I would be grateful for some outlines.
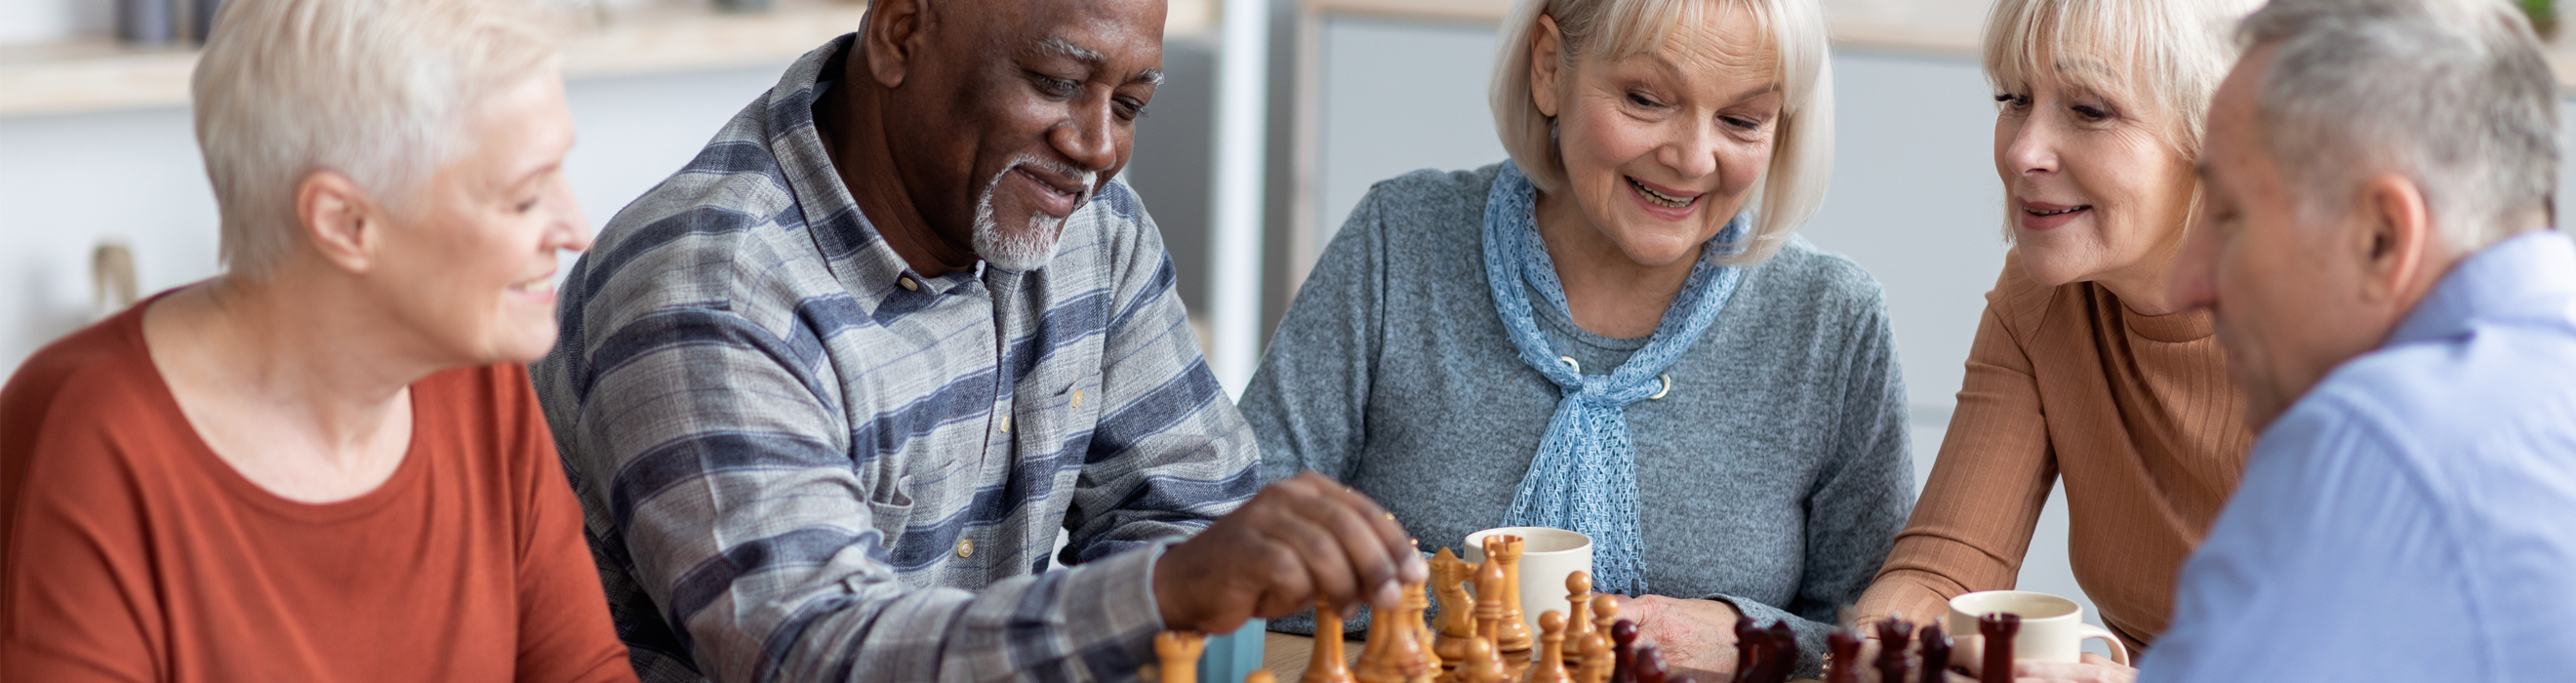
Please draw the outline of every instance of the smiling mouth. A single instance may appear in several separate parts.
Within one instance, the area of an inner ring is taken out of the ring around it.
[[[2072,213],[2093,208],[2089,205],[2080,205],[2056,210],[2040,210],[2025,208],[2023,209],[2026,214],[2034,216],[2044,217],[2060,215]]]
[[[1698,198],[1697,196],[1686,198],[1678,198],[1655,191],[1633,178],[1622,176],[1641,196],[1653,204],[1669,208],[1683,208],[1692,205]]]
[[[547,294],[554,290],[554,282],[551,274],[542,277],[509,285],[508,289],[514,292],[532,294]]]

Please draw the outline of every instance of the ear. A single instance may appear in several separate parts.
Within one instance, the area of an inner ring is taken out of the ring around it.
[[[884,88],[898,88],[908,75],[910,58],[923,52],[926,34],[924,27],[929,18],[925,0],[875,0],[871,4],[859,36],[859,52],[865,58],[869,75]]]
[[[1534,105],[1545,117],[1554,118],[1558,115],[1558,87],[1562,74],[1561,31],[1552,16],[1542,13],[1537,16],[1537,28],[1531,33],[1529,82]]]
[[[2377,302],[2391,301],[2404,296],[2415,288],[2421,265],[2427,261],[2430,251],[2438,247],[2429,211],[2421,191],[2412,180],[2395,173],[2381,173],[2368,178],[2356,193],[2357,232],[2353,245],[2359,253],[2367,300]]]
[[[312,173],[298,184],[296,200],[298,227],[317,253],[326,260],[349,272],[362,273],[370,269],[382,236],[383,220],[374,203],[354,181],[337,172],[325,170]]]

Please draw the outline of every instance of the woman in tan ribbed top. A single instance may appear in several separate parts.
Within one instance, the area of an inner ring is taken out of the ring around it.
[[[2234,60],[2232,25],[2255,4],[2250,0],[2000,0],[1989,17],[1983,66],[1999,94],[1993,158],[2004,186],[2014,250],[1987,301],[1950,426],[1932,476],[1883,569],[1857,608],[1864,621],[1900,612],[1917,620],[1947,614],[1946,599],[1966,592],[2011,588],[2054,479],[2064,477],[2070,514],[2072,569],[2106,624],[2134,650],[2148,645],[2166,625],[2180,565],[2197,544],[2237,482],[2252,439],[2208,312],[2172,313],[2166,277],[2195,202],[2194,164],[2207,100]],[[2019,675],[2124,678],[2130,672],[2106,665],[2089,672],[2022,670]]]

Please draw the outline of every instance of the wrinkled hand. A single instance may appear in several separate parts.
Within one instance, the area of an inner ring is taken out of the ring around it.
[[[2137,673],[2136,669],[2118,664],[2113,660],[2095,653],[2086,652],[2079,663],[2045,662],[2022,659],[2015,660],[2014,675],[2016,683],[2134,683]],[[1952,666],[1966,669],[1973,676],[1981,675],[1983,646],[1982,635],[1954,636]]]
[[[2014,664],[2016,683],[2133,683],[2137,675],[2137,669],[2117,664],[2114,660],[2098,654],[2086,652],[2079,663],[2045,662],[2022,660]]]
[[[1659,655],[1674,674],[1686,674],[1698,681],[1723,681],[1732,677],[1736,664],[1734,627],[1741,615],[1732,606],[1722,601],[1701,599],[1679,599],[1647,594],[1624,602],[1619,617],[1635,621],[1639,629],[1639,643],[1655,643]]]
[[[1385,608],[1400,608],[1403,583],[1426,581],[1429,571],[1400,525],[1384,509],[1365,496],[1311,470],[1267,486],[1236,511],[1221,518],[1197,536],[1168,548],[1154,566],[1153,589],[1166,629],[1230,633],[1254,617],[1270,618],[1295,613],[1319,599],[1352,610],[1362,601]]]

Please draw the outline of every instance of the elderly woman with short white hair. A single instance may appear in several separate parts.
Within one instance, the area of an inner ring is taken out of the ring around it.
[[[1732,630],[1739,616],[1790,623],[1806,653],[1799,669],[1813,675],[1837,609],[1860,597],[1911,505],[1909,448],[1899,366],[1879,285],[1858,267],[1793,235],[1824,195],[1832,152],[1832,89],[1823,20],[1813,0],[1522,0],[1508,17],[1491,91],[1497,129],[1511,160],[1471,171],[1413,173],[1376,184],[1332,241],[1287,313],[1241,406],[1262,444],[1266,478],[1317,469],[1377,498],[1431,549],[1485,528],[1530,525],[1580,530],[1593,540],[1596,589],[1635,597],[1625,612],[1679,669],[1722,673],[1733,668]]]
[[[558,251],[584,249],[591,237],[560,170],[574,134],[559,75],[557,18],[515,0],[228,0],[193,77],[197,131],[221,216],[222,275],[164,293],[38,351],[0,394],[0,681],[633,681],[580,533],[581,519],[523,367],[555,340],[553,277]]]
[[[2061,475],[2071,524],[2068,550],[2075,575],[2106,625],[2133,651],[2149,646],[2168,624],[2177,574],[2234,489],[2253,439],[2209,311],[2180,312],[2167,285],[2199,192],[2194,169],[2209,100],[2237,56],[2229,32],[2258,0],[2000,0],[1992,10],[1984,38],[1984,68],[1999,103],[1992,146],[2013,248],[1988,299],[1945,441],[1916,511],[1858,611],[1864,621],[1899,613],[1920,619],[1947,614],[1946,600],[1966,592],[2012,588],[2041,510]],[[2097,660],[2091,667],[2023,664],[2024,677],[2125,677],[2125,668]]]

